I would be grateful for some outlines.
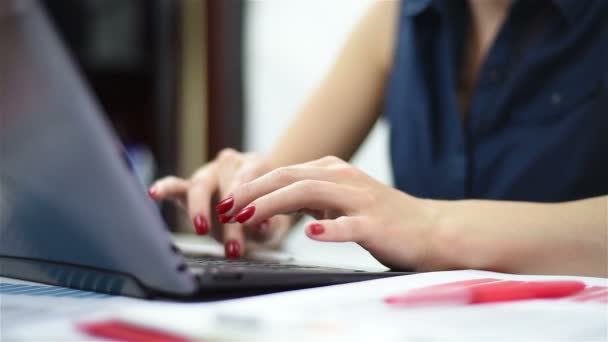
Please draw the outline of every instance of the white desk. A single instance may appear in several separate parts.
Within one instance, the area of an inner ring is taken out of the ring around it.
[[[505,304],[407,309],[391,307],[383,303],[383,298],[411,289],[434,284],[467,279],[486,278],[513,279],[578,279],[594,286],[608,286],[608,280],[600,278],[531,276],[509,275],[477,271],[455,271],[419,274],[315,289],[304,290],[212,303],[181,304],[143,301],[124,298],[117,298],[104,302],[80,304],[68,298],[45,299],[44,306],[58,305],[64,308],[58,312],[54,320],[39,320],[33,324],[10,327],[3,326],[2,337],[26,340],[50,340],[82,339],[86,337],[74,329],[74,322],[117,319],[141,326],[166,329],[177,334],[203,340],[242,340],[277,341],[292,340],[361,341],[365,340],[402,341],[410,339],[439,340],[451,339],[468,340],[594,340],[608,341],[608,302],[576,302],[572,300],[532,301]],[[4,306],[8,296],[2,296]],[[12,303],[21,301],[12,297]]]

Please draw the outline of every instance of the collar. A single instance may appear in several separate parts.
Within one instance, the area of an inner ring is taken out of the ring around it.
[[[432,4],[433,0],[402,0],[403,2],[403,6],[405,15],[410,16],[417,16],[417,15],[422,13],[423,12]]]

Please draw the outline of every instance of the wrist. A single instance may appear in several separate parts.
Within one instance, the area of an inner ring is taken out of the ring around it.
[[[428,206],[432,208],[433,215],[432,220],[432,232],[431,234],[430,253],[435,256],[431,259],[435,269],[487,269],[492,268],[490,261],[484,251],[488,247],[483,245],[483,238],[476,228],[476,223],[471,218],[469,207],[471,201],[463,200],[452,201],[444,200],[426,200]]]
[[[423,208],[424,225],[426,228],[423,233],[426,235],[426,241],[424,255],[421,265],[419,265],[421,271],[432,271],[454,269],[458,269],[457,261],[453,257],[459,253],[454,253],[454,247],[461,245],[461,242],[456,240],[461,238],[454,226],[449,218],[452,205],[451,201],[428,199],[420,199]]]

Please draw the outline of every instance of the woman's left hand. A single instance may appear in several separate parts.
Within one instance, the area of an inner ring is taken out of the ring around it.
[[[336,157],[326,157],[312,162],[279,168],[236,188],[231,195],[234,200],[234,207],[225,215],[234,215],[233,220],[250,225],[255,225],[275,215],[298,212],[312,215],[317,219],[306,227],[306,235],[314,240],[340,242],[352,241],[358,243],[386,266],[395,269],[404,269],[427,270],[446,268],[439,255],[435,241],[436,231],[435,217],[437,213],[431,201],[416,198],[395,189],[378,181]]]

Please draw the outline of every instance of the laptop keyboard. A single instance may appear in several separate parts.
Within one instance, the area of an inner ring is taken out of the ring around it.
[[[192,268],[203,268],[207,271],[215,272],[246,272],[250,271],[261,272],[282,272],[286,271],[297,272],[352,272],[354,270],[329,267],[312,266],[297,264],[291,264],[287,262],[264,260],[240,259],[227,259],[219,256],[203,255],[192,256],[190,255],[185,257],[187,265]]]

